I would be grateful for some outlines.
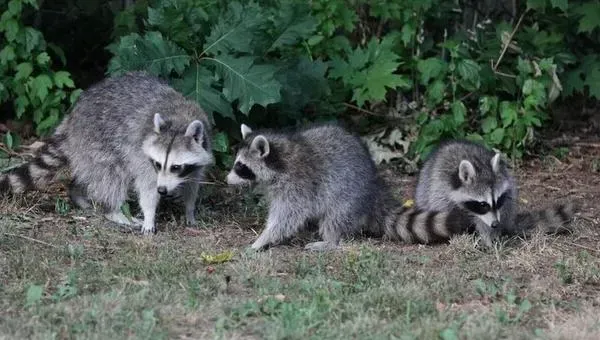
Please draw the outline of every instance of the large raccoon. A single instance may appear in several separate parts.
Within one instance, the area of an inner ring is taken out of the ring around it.
[[[426,210],[445,211],[459,208],[473,217],[477,230],[485,244],[489,246],[499,234],[509,234],[526,233],[539,229],[549,232],[557,232],[565,229],[565,225],[570,221],[578,205],[570,203],[539,211],[518,213],[517,201],[518,193],[516,181],[505,162],[500,155],[475,142],[460,140],[442,142],[426,159],[419,174],[415,197],[416,208]]]
[[[465,232],[470,223],[459,210],[443,212],[425,212],[401,207],[393,198],[377,174],[377,170],[368,150],[360,138],[333,124],[321,124],[290,132],[262,130],[253,132],[246,124],[241,126],[243,141],[237,153],[233,168],[227,176],[227,182],[231,185],[258,183],[263,186],[270,204],[266,227],[257,240],[252,244],[252,248],[257,249],[276,244],[293,236],[304,227],[308,221],[318,222],[321,241],[306,244],[306,250],[326,250],[338,247],[341,237],[363,232],[376,236],[385,236],[410,242],[430,243],[435,241],[448,239],[452,235]]]
[[[19,193],[44,186],[53,180],[56,171],[67,166],[72,176],[69,196],[78,207],[87,208],[94,202],[100,205],[109,220],[122,224],[142,226],[142,233],[155,232],[155,213],[160,197],[183,197],[187,223],[195,223],[194,213],[200,182],[206,167],[214,163],[211,148],[210,127],[206,115],[198,105],[190,101],[158,79],[140,72],[134,72],[118,77],[105,79],[83,92],[71,112],[57,128],[55,132],[33,161],[0,176],[0,192]],[[131,221],[119,210],[132,186],[137,191],[140,206],[144,216],[143,222],[136,219]]]

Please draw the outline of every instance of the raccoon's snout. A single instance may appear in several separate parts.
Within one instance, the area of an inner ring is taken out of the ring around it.
[[[158,195],[164,196],[166,195],[168,191],[167,190],[165,186],[160,186],[158,187],[157,188],[157,192],[160,194]]]

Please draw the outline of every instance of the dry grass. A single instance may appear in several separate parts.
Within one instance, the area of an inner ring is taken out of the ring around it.
[[[253,241],[264,222],[264,206],[257,205],[253,196],[228,188],[210,188],[199,212],[200,220],[196,229],[180,227],[180,216],[166,206],[160,218],[161,232],[151,238],[125,233],[91,213],[67,209],[62,191],[7,200],[0,204],[0,338],[119,339],[129,338],[176,339],[220,338],[229,339],[383,338],[456,339],[512,338],[597,339],[600,331],[598,287],[600,283],[600,231],[596,223],[595,196],[589,193],[594,178],[552,174],[547,181],[530,167],[519,173],[527,208],[565,198],[559,192],[543,190],[544,185],[560,186],[567,178],[581,183],[570,186],[579,192],[570,194],[587,200],[581,218],[576,219],[573,234],[561,236],[534,235],[530,240],[504,240],[491,250],[482,250],[476,237],[467,235],[453,239],[449,244],[434,246],[405,245],[366,239],[349,240],[340,251],[321,254],[302,251],[303,239],[260,253],[247,252],[246,247]],[[215,254],[227,250],[235,251],[233,260],[220,264],[204,264],[201,253]]]

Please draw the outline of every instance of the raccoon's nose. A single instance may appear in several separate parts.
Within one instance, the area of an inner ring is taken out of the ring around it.
[[[165,186],[159,186],[157,189],[158,193],[162,196],[166,195],[167,194],[167,190]]]
[[[492,221],[491,228],[492,228],[494,229],[498,227],[499,226],[499,222],[498,221],[494,221],[493,223]]]

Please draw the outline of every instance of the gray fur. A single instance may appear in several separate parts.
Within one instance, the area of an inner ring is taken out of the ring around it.
[[[335,249],[343,237],[362,232],[367,232],[375,236],[386,236],[402,240],[428,243],[439,237],[433,236],[413,237],[413,233],[452,233],[445,227],[454,215],[449,219],[447,214],[436,220],[440,226],[436,230],[428,221],[427,216],[433,213],[424,214],[410,209],[394,209],[400,205],[392,199],[378,175],[376,167],[366,147],[360,138],[333,124],[312,126],[288,133],[280,131],[253,131],[243,124],[241,130],[244,140],[236,156],[236,164],[227,177],[227,182],[232,185],[256,183],[263,186],[270,204],[269,212],[265,229],[251,247],[257,249],[276,244],[293,236],[304,227],[307,221],[317,221],[322,241],[311,243],[305,247],[310,250],[324,250]]]
[[[118,77],[105,79],[82,93],[72,111],[58,127],[46,146],[33,162],[19,169],[21,174],[28,173],[35,184],[26,189],[44,186],[59,166],[44,166],[45,170],[36,175],[30,170],[37,164],[49,164],[48,160],[56,160],[59,165],[69,167],[73,179],[70,191],[71,199],[80,206],[87,207],[90,201],[94,201],[104,208],[106,217],[118,223],[129,223],[120,211],[130,189],[136,190],[144,217],[143,223],[135,220],[134,224],[142,223],[142,231],[147,234],[155,230],[155,212],[160,198],[156,186],[165,186],[167,195],[180,195],[182,190],[185,197],[187,223],[194,223],[194,209],[198,194],[198,182],[202,178],[205,168],[213,163],[211,148],[210,128],[206,114],[194,102],[187,100],[180,94],[160,80],[140,72],[134,72]],[[171,158],[176,152],[179,158],[199,166],[185,178],[176,179],[169,169],[156,170],[153,165],[154,158],[163,158],[167,150]],[[18,181],[11,181],[4,191],[22,192],[20,182],[29,182],[28,176],[21,176]]]
[[[563,208],[557,206],[546,214],[542,212],[524,213],[517,219],[517,208],[518,190],[516,181],[507,164],[500,155],[479,144],[467,141],[454,140],[442,143],[431,153],[425,161],[419,174],[415,196],[416,208],[432,211],[449,211],[455,209],[461,209],[475,221],[476,229],[487,246],[491,246],[494,239],[502,233],[514,233],[520,230],[532,229],[540,223],[548,225],[548,229],[555,229],[564,224],[572,215],[572,208],[566,208],[567,214],[562,214],[563,219],[557,218],[558,214],[553,212]],[[491,208],[490,212],[486,214],[478,214],[468,209],[464,203],[468,201],[478,201],[487,202]],[[502,194],[506,195],[500,207],[495,206]],[[545,215],[554,217],[550,218],[541,218]]]

